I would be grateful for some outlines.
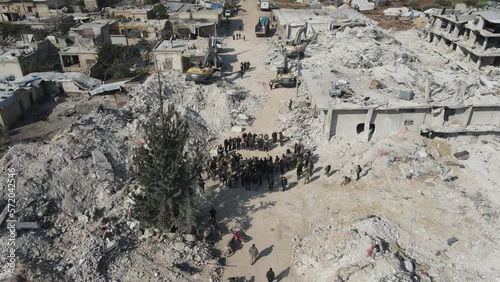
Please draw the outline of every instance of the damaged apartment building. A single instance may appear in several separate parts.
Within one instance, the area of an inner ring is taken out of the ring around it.
[[[423,93],[403,90],[395,90],[395,95],[378,93],[377,88],[380,82],[365,78],[360,78],[351,84],[339,87],[339,80],[342,84],[343,78],[332,74],[327,70],[305,70],[301,72],[306,83],[312,108],[316,111],[323,122],[325,136],[328,140],[333,136],[356,138],[367,141],[375,137],[381,137],[400,132],[409,132],[417,134],[427,132],[443,136],[475,135],[486,134],[500,134],[500,100],[495,94],[478,101],[463,103],[458,101],[452,102],[447,99],[443,101],[434,101],[432,94],[434,88],[428,80]],[[464,96],[465,88],[460,88],[457,93],[449,95],[454,98],[458,95]],[[494,84],[483,77],[485,84]]]
[[[489,65],[494,66],[500,66],[500,11],[496,10],[488,10],[476,12],[469,14],[460,14],[460,10],[447,10],[443,9],[441,13],[433,15],[428,35],[429,41],[446,49],[458,52],[464,56],[466,60],[474,62],[478,68]]]

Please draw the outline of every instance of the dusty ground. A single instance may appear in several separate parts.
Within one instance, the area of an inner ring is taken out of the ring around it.
[[[401,174],[405,163],[374,174],[369,166],[379,158],[390,155],[391,151],[378,151],[376,146],[386,143],[378,139],[370,144],[349,144],[349,140],[334,140],[327,144],[322,144],[315,153],[319,157],[312,183],[305,185],[296,181],[293,171],[286,173],[290,189],[283,192],[277,182],[273,191],[269,191],[265,180],[262,187],[252,186],[252,191],[246,191],[240,186],[234,189],[222,188],[216,183],[209,183],[206,196],[218,212],[217,217],[222,230],[227,233],[218,245],[221,249],[230,238],[227,228],[234,227],[243,231],[250,239],[232,257],[228,258],[223,281],[230,277],[240,277],[241,281],[264,281],[267,270],[272,267],[279,281],[330,281],[332,276],[320,277],[310,276],[322,271],[321,257],[313,254],[324,249],[323,240],[335,240],[335,238],[315,238],[318,225],[336,226],[349,228],[359,218],[375,215],[388,222],[407,243],[406,251],[421,264],[430,264],[429,274],[439,281],[461,281],[482,280],[494,277],[500,270],[492,263],[498,259],[498,254],[488,254],[488,250],[499,240],[496,227],[484,232],[472,227],[486,225],[490,222],[496,222],[497,214],[491,209],[481,210],[473,198],[484,193],[494,201],[488,205],[496,206],[498,197],[489,189],[495,185],[489,170],[479,174],[473,165],[456,173],[461,181],[450,184],[443,182],[439,175],[425,176],[408,181]],[[259,11],[253,1],[241,2],[244,10],[233,21],[232,29],[237,29],[241,19],[246,41],[228,39],[227,47],[234,50],[225,56],[238,58],[232,64],[232,69],[237,70],[241,61],[250,61],[254,68],[241,79],[235,74],[227,78],[251,90],[269,93],[269,100],[248,131],[254,133],[271,133],[279,128],[281,115],[287,111],[287,101],[291,98],[296,101],[295,90],[282,88],[269,91],[266,84],[275,74],[269,71],[260,63],[259,56],[265,48],[264,39],[254,37],[253,26],[259,16],[270,14]],[[469,142],[452,148],[445,144],[423,144],[424,140],[418,136],[396,136],[388,138],[389,146],[419,143],[432,153],[433,161],[441,163],[453,158],[450,153],[468,146]],[[339,186],[341,175],[351,175],[356,162],[361,163],[367,175],[359,181],[346,186]],[[250,267],[248,249],[253,243],[261,252],[260,258],[255,265]],[[329,177],[318,171],[328,164],[342,171]],[[409,28],[412,24],[408,22],[394,23],[381,23],[382,27]],[[472,264],[480,268],[471,272],[461,251],[466,249]],[[472,186],[479,182],[483,183],[478,192],[474,189],[457,189],[459,185]],[[446,245],[446,240],[454,235],[460,240],[452,247]],[[274,156],[282,154],[286,147],[273,149],[268,155]],[[369,281],[368,277],[358,273],[357,280],[352,275],[352,281]],[[300,238],[309,237],[309,246],[300,246]],[[228,136],[235,136],[235,133],[225,133],[214,145]],[[350,239],[339,233],[339,243]],[[460,278],[452,274],[455,267],[459,268]],[[243,157],[256,155],[256,153],[244,151]],[[309,256],[318,265],[305,263]],[[362,246],[362,257],[370,246]],[[470,242],[470,238],[479,238],[479,242]],[[482,265],[482,257],[487,257],[487,262]],[[208,216],[208,205],[203,212]],[[371,16],[380,17],[378,11]],[[472,230],[463,230],[465,225]],[[327,261],[325,269],[331,267]],[[261,157],[266,153],[257,153]]]
[[[383,12],[385,8],[381,8],[379,7],[378,9],[371,11],[366,11],[362,12],[362,14],[378,22],[380,27],[386,29],[400,30],[404,30],[412,28],[412,22],[407,20],[395,19],[394,18],[390,19],[385,18]]]

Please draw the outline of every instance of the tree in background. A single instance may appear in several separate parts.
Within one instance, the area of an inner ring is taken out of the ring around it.
[[[169,17],[167,8],[163,4],[159,3],[154,6],[153,9],[156,15],[156,19],[168,19]]]
[[[135,160],[138,170],[137,176],[139,181],[144,188],[143,192],[135,198],[134,212],[139,220],[151,226],[158,227],[166,231],[175,230],[185,232],[190,232],[192,227],[196,225],[196,220],[198,213],[196,206],[196,197],[192,192],[190,186],[195,184],[201,168],[201,155],[197,151],[193,157],[185,153],[189,136],[187,123],[174,108],[171,104],[164,113],[163,106],[163,101],[160,97],[160,109],[156,116],[152,117],[148,126],[145,131],[147,141],[145,146],[139,148]]]
[[[105,73],[105,79],[112,77],[119,78],[127,77],[135,73],[143,71],[143,68],[147,66],[148,61],[143,59],[139,50],[136,46],[128,46],[112,44],[104,44],[100,46],[99,45],[97,54],[98,62],[102,63],[106,68]]]

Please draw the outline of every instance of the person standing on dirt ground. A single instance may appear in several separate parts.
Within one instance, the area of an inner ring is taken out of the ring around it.
[[[235,35],[233,33],[232,37],[234,41],[235,39]]]
[[[246,36],[244,34],[243,39],[245,42],[246,40]]]
[[[284,144],[284,140],[283,133],[281,132],[278,133],[279,139],[279,141],[281,148]]]
[[[298,162],[296,172],[297,177],[297,181],[299,181],[302,174],[302,170],[303,166],[301,162]]]
[[[287,182],[286,176],[285,178],[284,175],[281,179],[282,191],[285,191],[288,183]]]
[[[304,179],[304,184],[308,184],[310,182],[310,178],[311,174],[309,170],[310,169],[306,169]]]
[[[270,90],[274,89],[273,88],[273,84],[272,79],[269,83]]]
[[[216,219],[215,217],[217,212],[216,211],[213,206],[209,211],[210,215],[210,220],[212,223],[216,223]]]
[[[330,175],[331,165],[327,165],[324,170],[325,171],[325,175],[328,177]]]
[[[255,244],[252,244],[252,247],[250,247],[249,252],[251,256],[251,265],[253,265],[257,260],[259,253],[258,249],[255,246]]]
[[[271,267],[266,274],[266,279],[267,277],[268,282],[270,282],[274,281],[275,277],[275,273],[273,271]]]
[[[291,112],[292,108],[292,99],[290,99],[289,102],[288,108]]]
[[[351,182],[351,178],[350,178],[346,176],[344,176],[344,180],[342,181],[340,185],[343,186],[349,184]]]
[[[361,165],[357,165],[356,170],[356,180],[357,182],[360,178],[360,174],[362,171],[361,167],[359,166]]]
[[[268,178],[269,190],[272,190],[274,186],[274,179],[273,174],[269,174],[268,177]]]

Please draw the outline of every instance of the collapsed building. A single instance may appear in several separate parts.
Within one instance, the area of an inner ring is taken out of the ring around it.
[[[470,60],[476,63],[477,68],[487,65],[500,66],[500,12],[496,10],[487,10],[473,13],[469,15],[465,14],[463,15],[458,12],[451,14],[444,10],[439,14],[433,14],[428,37],[429,41],[450,51],[455,51],[465,57],[465,60]],[[455,12],[455,10],[450,11]]]
[[[476,23],[469,22],[454,28],[449,23],[447,29],[458,34],[468,34],[483,47],[472,48],[468,58],[481,54],[482,58],[464,62],[460,60],[461,55],[456,53],[443,54],[430,49],[436,46],[423,41],[418,41],[419,34],[417,30],[395,33],[384,31],[366,21],[361,26],[359,16],[346,15],[343,19],[327,20],[324,12],[289,12],[285,9],[274,12],[278,24],[277,29],[284,39],[293,38],[305,23],[317,32],[316,39],[307,45],[305,58],[291,61],[292,71],[300,69],[307,101],[318,114],[323,123],[323,131],[327,140],[334,136],[359,138],[363,140],[390,135],[401,131],[444,136],[491,134],[500,134],[499,69],[492,67],[482,70],[474,70],[478,59],[481,65],[496,65],[499,57],[490,57],[496,55],[498,43],[496,36],[498,32],[492,11],[480,12],[475,15]],[[282,55],[276,51],[270,58],[276,66],[282,62]],[[293,17],[289,15],[306,13],[310,16]],[[341,8],[334,13],[344,14]],[[324,18],[321,24],[314,20]]]

